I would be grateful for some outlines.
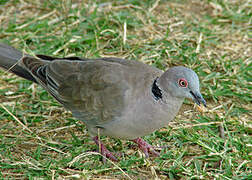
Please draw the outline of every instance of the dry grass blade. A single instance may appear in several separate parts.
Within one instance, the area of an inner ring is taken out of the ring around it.
[[[31,133],[33,133],[32,130],[31,130],[25,125],[14,115],[2,104],[0,104],[1,107],[9,114],[15,119],[18,123],[19,124],[25,129],[29,131]]]
[[[103,158],[107,159],[105,160],[109,162],[123,173],[128,179],[133,180],[129,175],[122,170],[119,166],[109,159],[101,154],[96,152],[85,152],[87,153],[83,153],[74,158],[71,162],[68,163],[68,166],[71,167],[74,163],[78,161],[82,158],[86,157],[87,156],[98,155],[103,157],[101,158]]]

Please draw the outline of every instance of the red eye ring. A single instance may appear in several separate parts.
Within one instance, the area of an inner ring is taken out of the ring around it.
[[[186,79],[182,78],[181,77],[178,81],[179,86],[185,88],[188,86],[188,83]]]

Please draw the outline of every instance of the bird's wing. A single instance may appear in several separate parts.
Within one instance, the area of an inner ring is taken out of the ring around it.
[[[108,61],[98,60],[76,61],[70,61],[62,59],[53,61],[45,61],[30,57],[24,57],[21,61],[20,65],[29,71],[33,76],[53,97],[67,108],[72,111],[73,115],[88,124],[98,125],[110,120],[112,120],[122,112],[125,105],[124,99],[125,93],[129,87],[128,81],[126,79],[125,73],[127,73],[127,67],[124,67],[122,64]]]

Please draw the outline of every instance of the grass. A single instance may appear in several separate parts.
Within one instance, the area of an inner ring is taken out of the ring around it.
[[[251,59],[252,55],[251,42],[251,2],[247,0],[236,1],[210,0],[137,1],[130,0],[114,1],[99,0],[89,1],[66,0],[60,1],[52,0],[48,1],[14,0],[0,1],[0,35],[1,41],[31,54],[44,54],[58,56],[78,56],[87,57],[114,56],[141,61],[164,70],[174,65],[183,65],[194,69],[200,77],[201,83],[201,91],[208,104],[208,108],[198,112],[192,102],[186,100],[175,120],[163,128],[143,138],[153,145],[169,147],[162,150],[160,157],[146,159],[141,152],[136,149],[131,142],[102,137],[103,141],[112,152],[122,152],[119,162],[113,163],[109,161],[104,165],[99,155],[91,152],[97,148],[89,137],[84,124],[72,117],[70,112],[65,111],[59,104],[40,87],[7,72],[0,70],[0,178],[5,179],[75,179],[220,179],[251,179],[252,132],[251,127]]]

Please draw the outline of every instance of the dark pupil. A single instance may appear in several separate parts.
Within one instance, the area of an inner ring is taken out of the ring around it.
[[[185,86],[185,82],[183,81],[181,81],[181,85],[184,86]]]

